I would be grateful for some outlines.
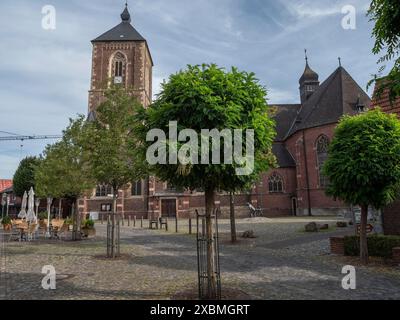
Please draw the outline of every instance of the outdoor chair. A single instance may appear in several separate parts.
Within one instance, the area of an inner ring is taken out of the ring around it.
[[[164,228],[162,227],[165,226],[165,230],[168,231],[168,222],[167,218],[160,217],[159,220],[160,229]]]
[[[21,239],[21,232],[19,228],[18,230],[18,225],[14,223],[12,225],[11,231],[9,235],[9,242],[12,241],[20,241]]]
[[[35,240],[37,238],[38,234],[38,225],[34,223],[33,223],[29,225],[27,232],[27,239],[28,241]]]
[[[63,236],[65,238],[69,230],[69,225],[65,224],[63,224],[59,230],[57,232],[56,237],[60,240],[62,240]]]

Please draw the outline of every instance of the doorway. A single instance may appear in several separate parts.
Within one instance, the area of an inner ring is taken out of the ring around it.
[[[176,217],[176,199],[165,199],[161,200],[161,211],[162,217],[164,217],[171,218]]]

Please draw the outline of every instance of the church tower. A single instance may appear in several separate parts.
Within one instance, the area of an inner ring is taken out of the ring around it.
[[[311,69],[308,63],[307,51],[306,54],[306,64],[304,72],[299,81],[300,86],[300,90],[301,104],[305,103],[319,87],[319,78],[318,74]]]
[[[131,24],[131,16],[128,9],[127,3],[121,15],[121,21],[118,25],[91,41],[93,46],[92,59],[91,84],[89,94],[89,117],[93,116],[96,108],[104,99],[104,92],[112,83],[124,86],[135,96],[142,105],[147,106],[152,102],[152,71],[153,63],[150,51],[147,42]]]

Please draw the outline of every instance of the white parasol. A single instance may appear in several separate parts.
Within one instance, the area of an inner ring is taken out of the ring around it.
[[[27,214],[26,212],[27,200],[27,192],[25,191],[22,199],[21,210],[19,214],[18,213],[18,218],[23,219],[25,219]]]
[[[32,186],[29,192],[28,203],[28,209],[26,217],[27,222],[33,223],[37,223],[37,218],[34,211],[34,196],[35,194],[33,188]]]

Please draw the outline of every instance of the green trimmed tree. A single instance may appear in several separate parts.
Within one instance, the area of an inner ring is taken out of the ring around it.
[[[331,182],[327,190],[327,194],[351,204],[361,206],[360,249],[360,258],[363,264],[368,264],[368,253],[366,229],[368,216],[368,207],[373,206],[378,210],[395,200],[398,193],[400,181],[400,122],[395,115],[388,115],[377,109],[355,116],[344,116],[339,123],[334,133],[334,137],[329,147],[328,158],[323,167],[323,173]]]
[[[20,163],[13,177],[13,191],[17,196],[22,197],[25,191],[29,191],[31,187],[35,188],[35,179],[34,174],[35,166],[39,164],[40,159],[36,157],[25,157]]]
[[[384,54],[378,61],[379,64],[383,64],[380,70],[380,74],[385,68],[384,64],[394,60],[394,65],[385,78],[384,81],[379,81],[377,88],[378,97],[384,90],[388,89],[390,100],[393,102],[395,98],[400,96],[400,0],[373,0],[368,11],[368,15],[375,24],[373,31],[373,35],[375,38],[375,44],[373,50],[373,54]],[[375,75],[374,79],[370,83],[370,84],[378,80],[379,75]]]
[[[169,81],[162,84],[162,90],[155,102],[148,109],[142,108],[137,111],[136,120],[135,135],[139,140],[133,143],[137,163],[150,164],[148,169],[152,174],[178,188],[194,190],[204,190],[205,194],[207,250],[208,298],[214,298],[216,294],[216,281],[214,273],[214,266],[212,236],[212,216],[216,191],[232,192],[248,189],[259,179],[260,173],[268,170],[276,162],[272,152],[272,143],[275,136],[275,124],[271,117],[271,111],[266,102],[266,89],[261,86],[253,73],[241,72],[234,68],[228,71],[217,66],[205,64],[201,66],[189,66],[184,70],[170,76]],[[254,154],[243,156],[242,161],[229,161],[231,153],[224,151],[233,143],[242,148],[239,153],[254,146]],[[230,141],[229,134],[236,129],[253,131],[253,140],[241,132]],[[147,155],[167,159],[167,163],[149,163]],[[153,130],[165,132],[165,137],[160,139],[154,144]],[[216,129],[222,136],[214,141],[206,131]],[[195,131],[195,136],[183,134],[182,129],[191,129]],[[238,172],[252,162],[255,166],[246,172]],[[193,151],[192,146],[203,151],[200,159],[200,152]],[[178,137],[173,133],[175,124]],[[222,130],[228,130],[226,137]],[[157,151],[153,148],[158,144]],[[218,161],[213,161],[215,155]]]
[[[35,170],[35,179],[37,183],[36,193],[39,197],[64,198],[72,201],[73,231],[73,240],[79,240],[80,216],[78,210],[78,199],[84,196],[88,190],[94,190],[95,182],[91,175],[87,156],[83,147],[83,143],[87,134],[87,126],[83,116],[79,116],[76,120],[71,119],[69,125],[63,133],[63,136],[61,141],[52,145],[48,145],[43,153],[42,160]]]
[[[113,202],[111,220],[111,238],[107,238],[109,251],[107,251],[108,257],[115,258],[117,254],[116,249],[119,240],[115,229],[116,225],[117,202],[118,190],[132,182],[138,180],[144,176],[141,170],[142,166],[133,161],[129,149],[129,142],[132,137],[132,130],[135,121],[133,116],[134,112],[139,106],[136,98],[130,94],[121,86],[113,86],[105,92],[105,101],[96,108],[96,119],[89,124],[90,128],[85,145],[89,155],[89,161],[92,174],[98,184],[105,184],[112,187],[113,197]]]

